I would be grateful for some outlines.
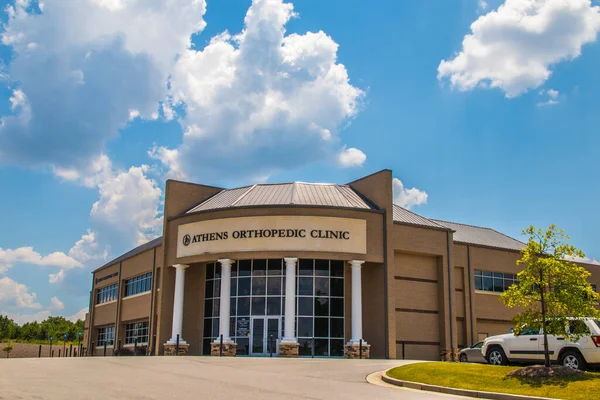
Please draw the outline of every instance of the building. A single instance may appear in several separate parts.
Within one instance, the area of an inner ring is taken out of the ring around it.
[[[170,180],[166,182],[163,236],[128,252],[94,271],[86,334],[87,347],[97,354],[138,351],[159,355],[174,354],[178,341],[180,353],[192,355],[219,354],[221,339],[223,355],[258,355],[303,356],[307,355],[356,357],[362,348],[363,355],[375,358],[451,359],[458,349],[490,335],[509,332],[513,312],[502,305],[498,294],[515,281],[522,242],[487,228],[429,219],[393,204],[391,170],[384,170],[345,185],[300,183],[266,184],[227,189]],[[600,284],[600,266],[584,264],[591,273],[591,283]]]

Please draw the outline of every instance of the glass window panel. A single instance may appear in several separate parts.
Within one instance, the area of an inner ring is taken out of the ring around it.
[[[328,278],[315,278],[315,296],[329,296],[329,283],[330,279]]]
[[[281,315],[281,297],[268,297],[267,300],[267,315]]]
[[[475,290],[483,290],[483,278],[480,276],[475,276]]]
[[[250,278],[238,278],[238,296],[249,296],[250,294],[250,284],[251,286]]]
[[[327,339],[315,339],[315,356],[329,356],[328,345],[329,340]]]
[[[217,279],[221,278],[221,264],[217,262],[216,264],[215,262],[215,279]]]
[[[251,274],[251,260],[241,260],[238,263],[239,272],[238,270],[238,276],[250,276]]]
[[[483,290],[486,291],[493,291],[493,279],[488,277],[484,277],[483,280]]]
[[[334,338],[343,338],[344,336],[344,319],[342,318],[330,318],[330,337]]]
[[[299,262],[298,271],[299,269],[298,275],[307,275],[312,276],[313,274],[313,260],[311,259],[300,259]]]
[[[251,315],[265,315],[265,297],[252,297],[252,301],[251,299],[252,304]]]
[[[484,271],[482,273],[484,277],[493,277],[493,276],[492,272]]]
[[[315,275],[318,276],[329,276],[329,260],[315,260]]]
[[[214,281],[212,280],[207,280],[205,284],[205,294],[206,298],[211,298],[213,297],[213,293]]]
[[[210,355],[211,351],[211,339],[204,339],[202,343],[203,343],[202,352],[203,355]]]
[[[234,317],[230,317],[230,327],[229,329],[230,335],[234,335],[235,334],[236,318]]]
[[[212,333],[212,319],[210,318],[205,318],[204,321],[204,325],[203,336],[206,337],[210,337],[210,336]]]
[[[332,260],[330,261],[331,269],[331,276],[334,277],[344,277],[344,265],[343,261],[337,260]]]
[[[343,317],[344,315],[344,299],[342,298],[332,298],[328,301],[330,301],[330,310],[331,316]]]
[[[253,296],[260,295],[265,295],[266,293],[266,278],[262,277],[258,277],[256,278],[252,278],[252,294]]]
[[[313,333],[313,318],[299,317],[298,320],[297,336],[300,337],[312,337]]]
[[[266,260],[264,259],[259,259],[257,260],[253,260],[253,270],[252,275],[255,276],[262,276],[266,275]]]
[[[344,281],[343,279],[335,278],[331,278],[330,283],[330,296],[335,297],[343,297],[344,293]]]
[[[267,279],[267,295],[281,295],[281,277],[270,277],[268,278]]]
[[[212,321],[212,337],[215,338],[219,337],[219,318],[213,318]]]
[[[205,317],[210,317],[212,316],[213,304],[212,305],[213,301],[212,299],[209,299],[205,300]]]
[[[238,267],[236,262],[234,261],[231,266],[231,275],[232,277],[236,277],[238,274]]]
[[[207,264],[206,265],[206,279],[214,279],[215,274],[214,273],[214,263],[209,263]]]
[[[231,298],[230,301],[230,315],[232,316],[236,316],[237,309],[236,300],[238,298]]]
[[[272,259],[268,260],[268,275],[282,275],[282,260],[280,259]]]
[[[498,278],[503,279],[504,276],[503,273],[497,272],[493,272],[493,276],[494,278]]]
[[[219,279],[213,281],[213,297],[216,298],[220,297],[220,292],[221,280]]]
[[[315,316],[329,316],[329,299],[327,298],[322,297],[318,298],[315,298]]]
[[[311,297],[299,297],[298,300],[298,315],[305,315],[312,316],[313,314],[313,298]]]
[[[238,316],[245,316],[250,315],[250,298],[248,297],[239,297],[238,300]]]
[[[220,312],[220,299],[214,299],[213,302],[213,311],[212,315],[215,317],[218,317]]]
[[[301,295],[299,296],[305,295],[312,296],[313,294],[313,279],[315,278],[309,277],[302,277],[298,278],[298,291],[297,295]]]
[[[504,286],[504,290],[508,290],[511,285],[513,284],[513,280],[511,279],[505,279],[503,280]]]
[[[342,338],[342,340],[336,339],[331,339],[330,342],[330,356],[335,357],[343,357],[344,355],[344,342]]]
[[[237,342],[236,353],[238,355],[249,355],[249,338],[238,338],[236,342]]]
[[[498,278],[494,277],[493,280],[493,291],[496,292],[503,292],[504,289],[502,288],[504,287],[502,278]]]
[[[317,337],[328,337],[329,335],[329,319],[327,318],[315,318],[314,321],[314,336]]]
[[[236,296],[237,294],[237,282],[238,282],[237,278],[231,278],[231,282],[230,289],[231,296]]]
[[[475,271],[474,275],[477,276],[482,276],[482,271],[478,270],[475,270]]]
[[[299,344],[299,355],[302,356],[311,356],[312,354],[312,339],[300,339],[298,340]]]

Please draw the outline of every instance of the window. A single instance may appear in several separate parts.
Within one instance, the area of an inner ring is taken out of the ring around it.
[[[96,304],[100,304],[109,302],[117,300],[118,294],[118,284],[115,284],[98,289],[97,290],[97,297]]]
[[[125,281],[125,292],[124,297],[126,297],[150,291],[151,289],[152,273],[147,273],[142,275],[129,279]]]
[[[98,329],[97,340],[97,346],[100,347],[105,345],[113,345],[114,343],[114,338],[115,330],[114,326],[110,327],[106,327],[100,328]]]
[[[126,325],[125,336],[125,344],[147,344],[149,335],[149,325],[148,320],[144,322],[140,322],[132,323]]]
[[[597,293],[598,293],[597,286],[596,284],[591,284],[592,290]]]
[[[512,285],[517,283],[517,276],[513,274],[498,272],[492,272],[477,270],[475,270],[474,279],[475,277],[475,290],[482,291],[501,293],[508,289]]]

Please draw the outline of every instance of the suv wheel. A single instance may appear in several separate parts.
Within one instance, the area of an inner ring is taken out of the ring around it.
[[[507,365],[508,360],[507,359],[505,354],[502,348],[500,347],[492,347],[488,352],[487,357],[488,363],[492,365]]]
[[[468,362],[468,358],[467,358],[466,354],[461,354],[459,358],[459,361],[463,363],[467,363]]]
[[[561,365],[574,369],[579,370],[585,370],[585,362],[583,358],[579,352],[573,351],[566,351],[561,358]]]

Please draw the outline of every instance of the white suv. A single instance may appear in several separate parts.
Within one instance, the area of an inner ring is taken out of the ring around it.
[[[482,347],[482,353],[490,365],[505,365],[510,362],[523,363],[541,363],[544,359],[544,334],[540,331],[525,328],[519,335],[508,334],[493,336],[486,338]],[[586,365],[600,364],[600,320],[587,318],[579,320],[572,320],[568,325],[582,321],[589,330],[589,334],[581,337],[577,342],[569,342],[567,338],[548,334],[548,345],[551,362],[577,369],[585,369]]]

